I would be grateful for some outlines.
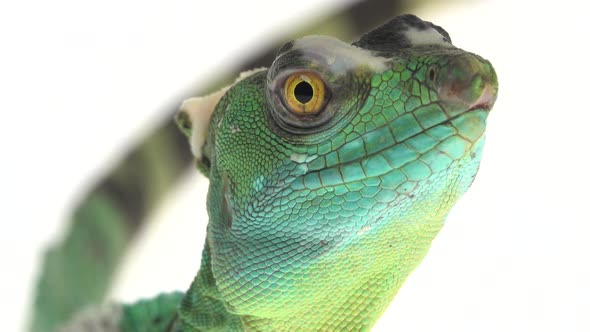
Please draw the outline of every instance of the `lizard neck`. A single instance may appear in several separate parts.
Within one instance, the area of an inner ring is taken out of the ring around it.
[[[422,259],[428,250],[430,241],[442,227],[444,215],[436,218],[424,220],[421,224],[409,223],[404,220],[395,221],[396,227],[387,227],[393,231],[386,231],[377,227],[359,236],[359,240],[345,250],[326,255],[315,263],[310,272],[310,282],[316,283],[318,279],[329,280],[336,274],[340,274],[340,283],[331,285],[330,296],[319,296],[309,302],[303,309],[291,308],[289,315],[271,318],[248,315],[240,315],[230,312],[231,305],[226,304],[216,285],[211,266],[208,244],[204,249],[201,267],[181,305],[180,316],[185,331],[236,331],[249,330],[254,331],[329,330],[369,330],[387,307],[409,274]],[[429,234],[420,245],[401,247],[394,246],[401,234]],[[364,278],[366,270],[381,270],[380,274],[369,274],[371,278]],[[343,277],[338,270],[346,270],[349,277]],[[370,246],[375,242],[387,244],[381,247]],[[310,286],[302,285],[303,288],[314,289]],[[382,268],[386,261],[389,268]]]
[[[243,331],[243,325],[239,316],[231,313],[227,310],[215,283],[215,279],[211,270],[211,265],[209,245],[205,244],[201,260],[201,266],[189,289],[182,301],[179,311],[179,317],[182,323],[183,331],[187,332],[206,331]]]
[[[438,218],[426,219],[418,225],[407,223],[403,220],[395,221],[397,227],[390,227],[391,231],[380,229],[369,230],[347,249],[328,255],[316,262],[310,272],[309,282],[317,284],[319,279],[334,281],[334,277],[338,276],[338,281],[324,286],[332,289],[327,296],[317,295],[316,299],[310,299],[307,306],[298,311],[294,307],[292,313],[285,317],[263,318],[244,315],[241,319],[246,330],[263,331],[368,331],[386,309],[407,277],[411,273],[426,254],[430,246],[430,242],[442,227],[444,216]],[[428,234],[419,245],[396,246],[403,234]],[[303,285],[300,287],[314,290],[312,286]],[[385,243],[381,248],[373,243]],[[366,274],[367,270],[380,272]],[[346,275],[340,271],[346,271]]]

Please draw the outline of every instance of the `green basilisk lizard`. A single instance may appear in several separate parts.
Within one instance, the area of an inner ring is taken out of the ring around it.
[[[100,300],[122,250],[155,197],[141,196],[142,188],[150,183],[134,171],[132,162],[120,169],[85,200],[75,213],[71,233],[62,244],[48,253],[35,307],[33,331],[347,331],[369,330],[386,308],[410,272],[419,264],[444,222],[448,211],[474,180],[481,158],[486,120],[498,93],[497,77],[491,64],[479,56],[454,47],[446,30],[409,14],[393,19],[351,44],[326,36],[306,36],[283,45],[270,66],[245,72],[231,85],[209,95],[185,101],[176,117],[179,127],[188,138],[198,169],[209,178],[207,239],[198,273],[188,291],[163,295],[128,305],[114,304],[72,315],[91,301]],[[176,143],[177,138],[167,130],[150,144]],[[159,180],[165,182],[179,168],[173,165]],[[114,198],[142,204],[122,206]],[[141,159],[141,150],[129,159]]]

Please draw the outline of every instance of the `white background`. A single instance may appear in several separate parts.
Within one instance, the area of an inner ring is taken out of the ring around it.
[[[374,331],[590,331],[590,231],[588,157],[590,110],[588,105],[589,67],[587,8],[564,1],[496,1],[425,2],[414,13],[446,28],[457,46],[480,54],[494,62],[500,81],[499,100],[489,118],[487,144],[481,168],[474,185],[449,215],[447,223],[422,265],[412,274]],[[179,102],[178,96],[233,68],[234,61],[307,19],[318,16],[343,3],[335,0],[261,1],[104,1],[88,2],[60,0],[40,1],[0,2],[0,211],[2,218],[0,287],[3,331],[22,331],[41,250],[59,236],[66,213],[96,177],[116,162],[118,154],[167,115],[160,111]],[[203,210],[206,180],[195,175],[165,204],[141,241],[136,244],[112,292],[114,298],[128,301],[164,290],[185,289],[197,270],[206,221]]]

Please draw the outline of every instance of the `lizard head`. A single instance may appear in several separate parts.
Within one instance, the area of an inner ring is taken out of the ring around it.
[[[217,287],[226,306],[252,327],[274,324],[292,327],[303,319],[306,327],[318,327],[325,321],[356,308],[353,317],[363,318],[335,328],[370,326],[385,308],[407,276],[422,259],[452,205],[470,185],[479,166],[487,116],[495,101],[498,87],[496,74],[491,64],[479,56],[454,47],[447,32],[435,25],[406,14],[365,35],[352,45],[324,36],[306,36],[283,46],[269,69],[257,70],[216,96],[206,139],[195,139],[198,161],[210,180],[208,243],[212,270]]]

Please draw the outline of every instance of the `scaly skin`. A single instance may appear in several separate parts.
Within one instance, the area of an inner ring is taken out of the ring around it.
[[[110,172],[100,177],[76,205],[68,221],[67,230],[62,239],[52,245],[45,255],[36,289],[29,330],[33,332],[55,331],[58,326],[71,319],[78,312],[102,302],[122,257],[142,227],[147,221],[151,211],[157,208],[161,200],[186,173],[194,171],[194,161],[185,139],[174,122],[173,114],[177,112],[177,104],[165,110],[170,114],[168,121],[153,129],[124,155]],[[294,30],[292,25],[282,37],[285,41],[312,31],[337,37],[348,41],[401,12],[400,2],[387,0],[366,0],[339,6],[331,13],[314,19],[308,18]],[[268,47],[256,49],[254,56],[242,58],[236,73],[252,68],[269,65],[280,46],[279,41],[268,40]],[[221,76],[200,91],[193,91],[190,95],[199,95],[231,82],[234,78]]]
[[[210,219],[200,269],[192,285],[181,301],[179,293],[118,308],[114,331],[347,331],[369,330],[386,308],[408,275],[421,261],[451,208],[472,182],[480,162],[486,119],[497,95],[497,79],[491,64],[477,55],[455,48],[444,30],[411,16],[402,16],[365,35],[352,47],[325,37],[304,38],[284,46],[270,68],[252,74],[232,86],[216,105],[204,144],[196,148],[199,167],[210,180],[207,206]],[[316,73],[326,85],[328,103],[315,115],[301,116],[290,110],[281,92],[287,75],[301,71]],[[180,116],[182,128],[192,137],[190,117]]]
[[[285,46],[270,68],[244,79],[228,91],[215,108],[200,162],[210,180],[208,207],[210,219],[201,269],[182,304],[180,315],[185,331],[234,330],[276,331],[347,330],[368,330],[386,308],[408,275],[423,258],[449,210],[470,185],[477,171],[481,156],[486,118],[497,94],[497,78],[490,63],[478,56],[456,48],[445,42],[426,43],[405,33],[407,26],[421,28],[419,19],[405,15],[362,37],[355,45],[374,52],[372,56],[362,57],[358,48],[349,47],[337,52],[331,39],[319,38],[317,43],[309,38]],[[284,125],[280,92],[282,75],[300,69],[316,72],[331,86],[331,99],[327,107],[335,111],[326,124],[317,125],[309,118],[300,119],[297,126]],[[448,35],[428,27],[426,31],[447,39]],[[373,56],[384,58],[382,66],[373,63]]]

